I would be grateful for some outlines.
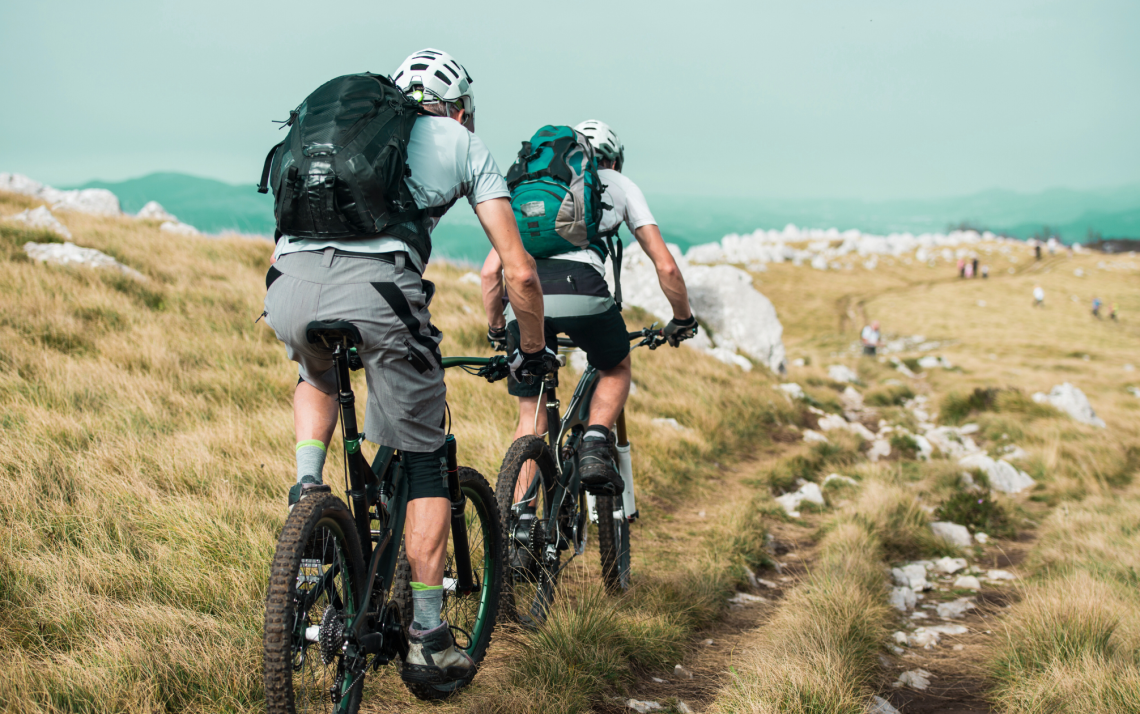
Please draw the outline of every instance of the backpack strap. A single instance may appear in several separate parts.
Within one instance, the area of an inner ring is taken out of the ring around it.
[[[272,164],[277,152],[284,144],[285,139],[271,148],[266,157],[260,182],[257,189],[259,193],[264,194],[268,192],[268,188],[269,176]]]
[[[605,239],[605,246],[613,265],[614,279],[614,298],[615,302],[620,312],[622,309],[622,294],[621,290],[620,275],[622,266],[623,244],[619,238],[616,242],[616,246],[614,239],[617,235],[620,229],[620,223],[617,227],[598,236]]]

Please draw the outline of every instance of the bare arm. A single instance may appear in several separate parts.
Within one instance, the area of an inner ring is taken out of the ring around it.
[[[502,299],[504,294],[503,277],[503,265],[496,250],[492,249],[488,254],[481,270],[482,297],[487,317],[488,327],[497,329],[503,328],[505,324]]]
[[[687,291],[683,277],[672,255],[669,251],[656,224],[647,224],[636,229],[635,236],[643,250],[655,266],[661,288],[670,304],[676,319],[685,320],[692,316]]]
[[[496,198],[476,204],[475,211],[502,265],[508,295],[520,329],[520,347],[523,352],[534,353],[542,351],[545,346],[543,328],[543,300],[540,283],[533,260],[523,247],[509,200],[505,198]],[[486,306],[487,293],[485,287],[484,297]]]

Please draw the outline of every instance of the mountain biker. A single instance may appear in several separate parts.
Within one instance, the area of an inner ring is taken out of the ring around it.
[[[544,293],[547,345],[556,346],[555,334],[564,332],[585,351],[589,363],[601,373],[590,406],[590,419],[578,455],[583,484],[590,492],[617,495],[625,489],[609,447],[612,427],[624,407],[631,385],[630,349],[626,326],[604,279],[604,260],[597,251],[587,248],[536,261]],[[624,149],[618,136],[603,122],[588,119],[574,128],[588,139],[601,161],[598,175],[605,188],[602,201],[606,205],[599,227],[600,234],[616,230],[624,221],[656,268],[659,283],[673,310],[673,317],[663,332],[671,347],[697,334],[697,322],[690,309],[685,282],[639,187],[623,174]],[[487,257],[481,272],[485,308],[489,325],[488,340],[496,346],[514,346],[518,338],[518,314],[512,302],[505,313],[502,307],[502,263],[493,250]],[[540,383],[526,384],[510,379],[509,393],[520,398],[520,417],[515,437],[546,431],[545,395],[540,396]],[[520,478],[518,488],[524,491],[530,482],[530,474]]]
[[[290,506],[308,493],[329,491],[321,479],[325,455],[338,418],[336,380],[330,353],[307,342],[305,325],[314,320],[347,320],[358,328],[364,341],[356,347],[366,372],[368,389],[364,435],[369,441],[399,449],[409,483],[404,546],[412,572],[414,618],[408,633],[411,651],[401,672],[404,680],[435,685],[471,677],[475,663],[455,645],[447,623],[440,620],[444,561],[450,522],[444,426],[445,388],[438,346],[443,336],[430,322],[429,306],[436,286],[422,277],[427,258],[402,239],[383,233],[378,237],[350,240],[279,238],[267,279],[266,316],[293,361],[299,362],[299,380],[294,393],[294,421],[296,434],[297,483],[290,491]],[[416,118],[408,141],[406,182],[418,208],[449,207],[460,197],[467,197],[505,270],[506,284],[522,332],[510,362],[515,376],[541,375],[556,365],[556,356],[543,345],[542,296],[534,263],[522,246],[509,201],[509,191],[499,169],[483,142],[474,133],[474,97],[468,72],[448,54],[428,48],[410,55],[391,76],[398,89],[418,102],[423,115]],[[421,217],[429,234],[443,210]]]

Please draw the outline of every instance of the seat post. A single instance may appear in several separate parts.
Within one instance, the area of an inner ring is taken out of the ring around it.
[[[334,349],[333,356],[337,382],[338,396],[341,412],[342,433],[349,453],[355,453],[359,448],[359,438],[355,408],[355,397],[351,385],[347,351],[342,343]]]

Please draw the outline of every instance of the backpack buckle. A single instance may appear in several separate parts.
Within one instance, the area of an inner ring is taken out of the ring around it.
[[[311,144],[303,147],[302,152],[305,157],[313,158],[316,157],[330,157],[335,155],[340,148],[332,144]]]

